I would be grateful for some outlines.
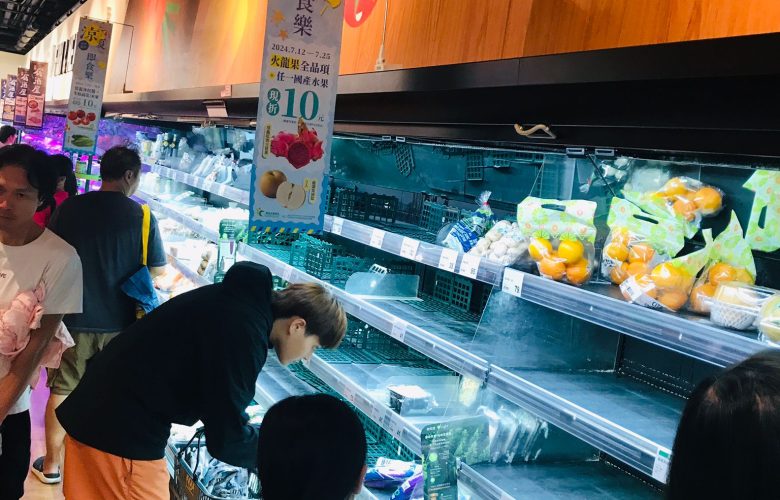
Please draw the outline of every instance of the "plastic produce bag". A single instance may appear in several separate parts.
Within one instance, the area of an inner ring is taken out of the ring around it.
[[[442,243],[446,247],[465,253],[469,252],[477,243],[479,239],[486,231],[490,229],[493,223],[493,213],[488,202],[491,192],[489,191],[483,191],[477,199],[478,205],[478,209],[469,216],[458,221],[449,229]]]
[[[715,187],[707,185],[697,180],[687,177],[672,177],[661,188],[655,191],[641,192],[634,191],[629,188],[624,192],[624,196],[652,215],[659,217],[665,217],[670,215],[678,219],[685,226],[685,237],[692,238],[698,231],[702,218],[715,215],[723,208],[723,192]]]
[[[624,199],[613,198],[607,222],[610,232],[604,246],[601,264],[601,275],[618,286],[629,277],[648,273],[659,264],[675,257],[684,246],[684,229],[674,217],[655,218],[644,213],[639,207]]]
[[[528,254],[536,262],[540,275],[547,278],[576,285],[581,285],[589,280],[595,264],[595,253],[594,244],[596,236],[596,229],[593,222],[597,206],[596,202],[581,200],[561,201],[528,197],[518,205],[517,220],[523,235],[529,239]]]
[[[380,457],[374,466],[368,469],[365,476],[364,483],[367,487],[381,489],[394,488],[399,486],[417,473],[422,473],[422,466],[414,462],[409,462]]]
[[[710,258],[703,272],[696,282],[690,297],[689,309],[699,313],[710,313],[710,302],[719,284],[735,281],[750,284],[755,284],[756,270],[750,246],[743,237],[742,229],[736,214],[732,211],[730,222],[726,229],[717,236],[714,241]]]
[[[506,220],[503,220],[496,223],[477,243],[468,253],[477,256],[483,257],[490,261],[505,265],[511,265],[518,261],[528,250],[527,240],[523,235],[517,223]]]
[[[743,186],[755,192],[755,196],[745,238],[753,249],[768,252],[772,252],[780,249],[780,171],[757,170]]]
[[[638,274],[634,276],[629,276],[620,286],[621,291],[626,300],[649,308],[673,311],[677,311],[686,304],[696,277],[708,262],[712,247],[711,229],[706,229],[704,233],[706,244],[704,248],[684,256],[680,257],[658,264],[647,274]]]

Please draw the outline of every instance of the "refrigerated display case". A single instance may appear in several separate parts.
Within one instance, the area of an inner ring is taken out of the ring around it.
[[[272,372],[306,382],[305,387],[338,395],[358,409],[381,456],[419,461],[424,454],[426,431],[442,424],[463,431],[462,441],[455,443],[459,492],[464,498],[659,498],[666,480],[676,428],[687,396],[701,379],[770,346],[754,331],[733,331],[694,313],[649,309],[626,301],[619,288],[597,272],[581,287],[546,279],[530,259],[504,262],[505,249],[477,256],[442,246],[450,226],[475,211],[475,198],[487,190],[494,218],[517,224],[517,205],[527,197],[595,202],[594,257],[603,255],[611,199],[625,197],[626,186],[684,176],[722,189],[725,210],[700,222],[717,235],[727,226],[732,209],[745,228],[755,195],[742,186],[759,169],[775,172],[780,165],[774,106],[765,100],[780,71],[773,59],[761,57],[780,40],[776,34],[735,39],[624,49],[341,77],[333,142],[328,213],[322,235],[262,234],[236,241],[236,258],[267,264],[279,282],[317,282],[332,290],[350,315],[349,333],[339,350],[318,352],[307,366],[273,367]],[[248,220],[248,177],[254,145],[253,116],[258,94],[248,86],[233,86],[233,98],[223,100],[230,119],[208,124],[201,106],[218,88],[107,98],[105,108],[120,122],[142,123],[141,116],[151,112],[169,148],[160,148],[158,136],[137,137],[149,170],[138,196],[156,212],[178,266],[202,283],[218,278],[225,261],[206,259],[206,247],[230,240],[219,230],[222,220]],[[372,295],[355,283],[360,275],[419,277],[417,290]],[[778,252],[753,252],[757,284],[780,286]],[[701,249],[707,241],[698,230],[679,255]]]

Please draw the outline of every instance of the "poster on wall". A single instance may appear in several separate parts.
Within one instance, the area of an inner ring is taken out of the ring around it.
[[[28,68],[18,68],[17,79],[17,84],[15,100],[14,119],[13,121],[15,125],[25,125],[26,121],[28,86]]]
[[[268,5],[255,142],[255,161],[250,198],[250,230],[254,233],[286,231],[314,233],[322,230],[327,202],[326,198],[337,84],[344,3],[337,0],[269,0]]]
[[[26,120],[26,126],[30,128],[41,128],[43,124],[47,78],[48,63],[44,62],[32,61],[30,65],[28,77],[27,105]]]
[[[13,122],[14,118],[15,102],[15,94],[17,75],[8,75],[6,83],[6,90],[3,107],[2,120],[8,122]]]
[[[94,154],[97,142],[99,118],[101,111],[112,29],[112,24],[82,17],[77,32],[72,81],[69,97],[63,146],[65,151]]]

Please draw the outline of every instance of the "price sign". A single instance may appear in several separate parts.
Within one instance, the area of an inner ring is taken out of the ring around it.
[[[355,393],[352,388],[348,385],[345,384],[343,391],[343,395],[345,399],[354,404],[355,400]]]
[[[400,342],[404,342],[405,335],[408,325],[408,323],[402,320],[396,320],[393,324],[391,332],[391,337],[399,341]]]
[[[385,235],[385,231],[378,229],[373,229],[370,240],[369,245],[375,248],[381,249]]]
[[[666,483],[668,477],[669,467],[671,459],[671,451],[663,447],[659,447],[656,456],[653,467],[652,474],[653,478],[663,483]]]
[[[343,219],[339,217],[333,217],[332,225],[331,229],[331,233],[337,235],[341,235],[343,227],[344,219]]]
[[[517,297],[521,297],[523,283],[524,273],[515,269],[507,268],[504,271],[502,285],[502,291],[508,293]]]
[[[420,242],[412,238],[404,237],[402,243],[400,253],[401,257],[412,259],[416,259],[416,257]]]
[[[459,273],[464,276],[474,279],[478,276],[477,275],[480,263],[480,257],[473,255],[464,254],[460,264]]]
[[[458,252],[454,250],[446,248],[443,248],[440,257],[438,267],[443,270],[444,270],[454,273],[458,255]]]
[[[389,414],[387,429],[390,434],[395,438],[400,440],[403,433],[403,428],[404,430],[403,424],[399,418],[392,418],[393,416]]]
[[[293,272],[293,267],[291,266],[286,266],[283,271],[282,275],[282,279],[285,281],[290,282]]]
[[[376,403],[372,405],[371,416],[372,419],[377,422],[381,422],[387,412],[386,408]]]

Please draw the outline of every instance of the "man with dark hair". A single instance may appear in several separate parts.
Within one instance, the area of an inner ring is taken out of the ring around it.
[[[60,467],[65,433],[53,412],[76,387],[83,375],[90,360],[98,353],[121,331],[135,321],[135,302],[121,291],[120,285],[140,268],[142,259],[142,232],[143,212],[141,206],[129,198],[136,190],[140,180],[141,162],[137,153],[125,147],[113,147],[102,156],[100,168],[102,183],[100,190],[65,200],[55,211],[50,220],[50,229],[75,248],[82,260],[84,271],[84,310],[82,314],[67,315],[64,320],[77,345],[64,354],[60,368],[49,372],[48,384],[51,392],[46,411],[46,457],[40,457],[33,463],[32,473],[46,485],[61,482]],[[152,215],[148,244],[148,265],[153,276],[161,274],[167,261],[156,221]]]
[[[39,327],[31,330],[25,346],[19,353],[14,351],[22,339],[17,337],[20,327],[30,328],[30,323],[15,320],[7,313],[0,328],[2,368],[0,375],[0,500],[16,500],[23,496],[23,488],[30,461],[30,385],[33,374],[38,368],[50,343],[59,329],[64,314],[81,312],[82,303],[82,274],[78,255],[74,249],[54,233],[35,224],[32,217],[44,203],[53,196],[56,185],[56,175],[49,165],[46,155],[26,145],[14,145],[0,149],[0,310],[6,311],[20,294],[27,294],[27,301],[33,291],[36,303],[29,307],[42,307],[43,314]]]
[[[17,139],[18,131],[13,126],[5,125],[0,128],[0,148],[6,147],[11,145],[15,143]]]
[[[273,292],[272,276],[267,266],[241,261],[230,268],[221,283],[210,285],[176,296],[130,326],[93,361],[79,385],[56,412],[67,433],[64,470],[64,497],[80,500],[168,499],[168,475],[163,457],[172,423],[192,425],[201,420],[204,425],[207,448],[213,457],[233,465],[249,468],[256,467],[258,428],[249,425],[245,410],[254,397],[256,380],[266,361],[268,350],[273,348],[282,365],[309,358],[318,347],[337,347],[344,337],[347,325],[346,314],[333,295],[319,284],[294,284],[279,292]]]
[[[322,500],[347,500],[361,491],[366,471],[366,458],[367,446],[364,428],[357,416],[345,403],[329,395],[319,394],[293,397],[280,401],[267,412],[260,427],[258,446],[258,467],[264,500],[306,500],[316,498]]]

